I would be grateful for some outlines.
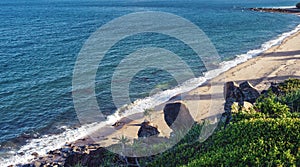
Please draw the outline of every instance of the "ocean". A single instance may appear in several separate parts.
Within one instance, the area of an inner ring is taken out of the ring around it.
[[[222,62],[221,67],[223,71],[259,54],[272,46],[276,45],[300,28],[300,17],[288,14],[255,12],[245,9],[249,7],[282,7],[295,5],[298,0],[254,0],[250,1],[242,0],[178,0],[174,1],[160,0],[111,0],[107,1],[93,0],[0,0],[0,125],[0,166],[24,162],[31,157],[29,153],[36,152],[43,154],[52,149],[58,148],[66,142],[73,141],[85,135],[84,127],[90,127],[97,126],[97,123],[82,125],[78,119],[74,106],[72,94],[72,79],[75,64],[82,47],[87,40],[97,29],[114,19],[131,13],[152,11],[172,13],[188,20],[199,27],[208,37],[218,52]],[[109,50],[99,67],[95,79],[95,94],[101,112],[109,118],[108,122],[114,122],[119,116],[115,113],[130,113],[130,109],[134,108],[142,111],[167,100],[177,94],[195,88],[209,78],[203,74],[206,70],[202,62],[193,59],[194,53],[182,43],[172,38],[156,33],[146,33],[135,35],[121,40]],[[110,83],[115,69],[124,57],[138,49],[146,47],[160,47],[176,53],[186,62],[195,74],[195,78],[190,78],[185,82],[177,83],[173,76],[166,71],[150,68],[143,69],[132,78],[129,88],[131,104],[123,108],[114,105]],[[17,152],[24,152],[25,156],[19,156]],[[175,32],[177,27],[173,27]]]

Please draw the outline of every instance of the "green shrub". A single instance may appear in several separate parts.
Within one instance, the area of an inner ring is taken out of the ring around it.
[[[279,98],[279,101],[283,104],[287,105],[290,108],[291,112],[299,112],[300,110],[300,90],[299,90],[297,91],[296,91],[288,93],[282,97]]]
[[[262,97],[258,99],[256,104],[255,105],[255,106],[259,112],[270,115],[270,116],[275,117],[286,117],[286,115],[290,114],[290,110],[288,106],[284,104],[280,103],[276,95],[272,94],[269,94],[268,97]]]
[[[285,94],[288,93],[293,92],[299,90],[300,90],[300,80],[298,79],[290,79],[286,80],[283,82],[278,85],[280,86],[278,86],[280,91]]]
[[[300,150],[298,150],[300,145],[300,119],[284,118],[259,118],[255,119],[251,119],[237,122],[231,124],[230,128],[223,131],[216,132],[207,142],[203,143],[202,150],[200,149],[196,156],[188,164],[188,166],[293,166],[297,166],[300,162]],[[211,145],[206,144],[211,142]]]

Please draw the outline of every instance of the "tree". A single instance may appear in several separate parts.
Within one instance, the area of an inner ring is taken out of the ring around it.
[[[300,9],[300,2],[296,4],[296,6],[299,10]]]

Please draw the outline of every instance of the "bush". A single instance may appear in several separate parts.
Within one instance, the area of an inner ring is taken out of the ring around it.
[[[270,93],[268,97],[262,97],[258,99],[256,104],[255,105],[255,106],[259,112],[261,112],[265,114],[267,114],[272,117],[286,117],[286,115],[290,114],[290,110],[288,106],[284,104],[280,103],[276,95]]]
[[[300,156],[298,148],[300,143],[300,119],[282,118],[284,119],[262,118],[254,119],[245,120],[234,123],[227,129],[223,131],[220,131],[215,134],[208,140],[198,152],[197,156],[195,156],[193,160],[188,163],[188,166],[295,166],[299,165],[299,160]],[[207,145],[210,141],[212,145]]]
[[[296,4],[296,7],[300,9],[300,2]]]
[[[300,90],[294,92],[288,93],[282,97],[279,98],[279,101],[283,104],[288,105],[292,113],[293,112],[300,112]]]
[[[292,92],[299,90],[300,90],[300,80],[298,79],[289,79],[287,80],[286,80],[282,83],[279,84],[279,88],[280,92],[282,92],[284,94]]]

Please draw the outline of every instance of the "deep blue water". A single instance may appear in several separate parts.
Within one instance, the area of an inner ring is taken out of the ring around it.
[[[0,125],[0,140],[2,150],[6,150],[18,143],[20,136],[37,137],[41,134],[54,133],[59,133],[62,126],[74,126],[78,124],[72,100],[72,78],[74,65],[78,54],[83,44],[94,31],[104,24],[120,16],[134,12],[149,11],[161,11],[173,13],[189,20],[201,28],[211,40],[224,61],[232,59],[237,55],[245,53],[249,50],[259,48],[261,44],[287,31],[294,29],[300,22],[300,18],[292,15],[273,13],[262,13],[245,10],[246,7],[272,6],[291,6],[297,2],[293,0],[253,0],[249,2],[245,0],[228,0],[224,2],[220,0],[192,0],[166,1],[144,0],[140,1],[132,0],[113,1],[79,0],[1,0],[0,5]],[[104,65],[99,67],[96,79],[96,90],[98,103],[102,103],[101,110],[106,114],[111,114],[116,110],[115,106],[111,103],[110,78],[116,65],[126,55],[138,48],[148,46],[161,46],[178,54],[190,64],[199,76],[203,70],[202,62],[190,60],[191,53],[182,43],[158,34],[140,34],[119,42],[104,59]],[[130,86],[132,101],[148,96],[151,90],[158,87],[166,89],[176,85],[170,74],[154,69],[147,69],[137,74]]]

